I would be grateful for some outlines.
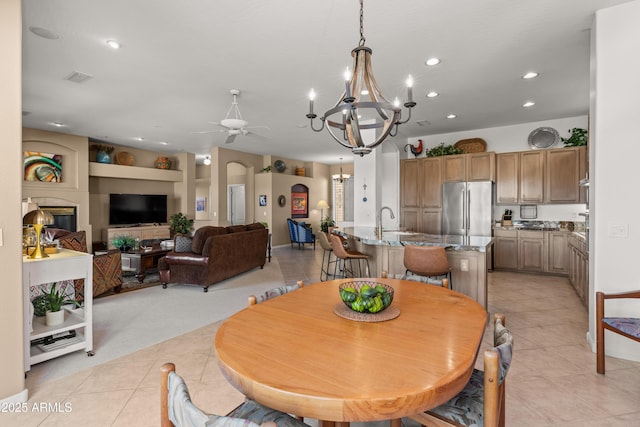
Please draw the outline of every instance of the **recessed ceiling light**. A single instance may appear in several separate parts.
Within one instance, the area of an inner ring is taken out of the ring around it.
[[[106,43],[109,46],[114,49],[118,49],[121,48],[121,44],[118,41],[114,40],[107,40]]]
[[[523,106],[524,107],[526,108],[531,107],[535,105],[535,102],[531,101],[528,101],[524,103]]]
[[[453,119],[457,117],[456,114],[448,114],[447,117],[447,119]]]
[[[142,137],[133,137],[134,140],[140,141],[144,141],[144,138]]]
[[[58,127],[63,127],[65,126],[64,123],[58,122],[51,122],[51,125]]]
[[[521,77],[524,79],[531,79],[535,78],[539,76],[539,73],[535,72],[531,71],[533,72],[528,72]]]
[[[434,66],[440,63],[441,62],[439,58],[435,58],[435,57],[433,58],[429,58],[429,59],[425,61],[425,64],[429,66]]]
[[[439,94],[438,92],[432,91],[428,93],[427,93],[426,97],[431,98],[437,97]]]
[[[161,145],[165,145],[163,146],[169,145],[169,143],[165,141],[162,141],[158,143]]]
[[[40,27],[34,27],[32,26],[28,28],[32,33],[40,37],[54,40],[59,38],[58,34],[48,29]]]

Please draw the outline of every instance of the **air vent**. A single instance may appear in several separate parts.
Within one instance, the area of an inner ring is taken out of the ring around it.
[[[22,111],[22,116],[24,117],[30,114],[30,112],[26,111]]]
[[[415,122],[420,126],[428,126],[432,124],[427,120],[420,120]]]
[[[76,71],[74,71],[64,79],[76,83],[82,83],[92,78],[93,76],[91,75]]]

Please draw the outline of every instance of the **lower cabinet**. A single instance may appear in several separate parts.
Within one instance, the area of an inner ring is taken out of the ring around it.
[[[569,279],[585,307],[588,307],[589,303],[589,265],[587,249],[584,241],[572,235],[568,237],[569,263]]]
[[[504,229],[494,229],[495,240],[494,245],[494,268],[499,269],[567,275],[569,271],[569,249],[567,243],[568,232],[562,231],[547,231]]]
[[[115,249],[111,242],[116,236],[129,236],[139,240],[156,239],[170,239],[170,230],[168,225],[159,225],[157,226],[143,226],[135,227],[109,228],[103,231],[103,239],[108,245],[108,249]]]

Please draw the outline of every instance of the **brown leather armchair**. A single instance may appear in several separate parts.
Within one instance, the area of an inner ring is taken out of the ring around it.
[[[94,255],[93,260],[93,296],[95,297],[105,293],[112,289],[117,293],[121,290],[122,282],[122,269],[121,254],[119,250],[110,250],[105,253]],[[86,231],[71,232],[63,229],[48,229],[44,231],[48,240],[58,240],[63,248],[73,250],[80,252],[87,252]],[[75,299],[80,302],[84,300],[84,279],[74,279]]]

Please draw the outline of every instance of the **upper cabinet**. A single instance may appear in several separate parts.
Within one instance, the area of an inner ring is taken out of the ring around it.
[[[585,195],[579,186],[579,180],[585,176],[587,158],[586,147],[572,147],[548,150],[537,150],[509,153],[500,153],[496,155],[496,188],[498,204],[551,204],[584,203]]]
[[[480,153],[472,153],[468,154],[444,156],[442,157],[443,167],[443,182],[470,181],[495,181],[495,153],[491,152],[482,152]]]
[[[442,185],[443,164],[442,157],[425,158],[406,160],[401,161],[400,173],[401,177],[401,226],[407,229],[419,232],[434,234],[439,234],[441,227]]]

